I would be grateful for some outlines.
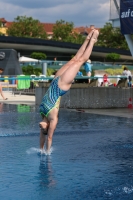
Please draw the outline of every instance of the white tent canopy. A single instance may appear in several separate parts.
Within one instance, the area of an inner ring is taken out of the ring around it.
[[[23,56],[19,58],[19,62],[24,62],[22,63],[27,62],[39,62],[40,60],[35,59]]]

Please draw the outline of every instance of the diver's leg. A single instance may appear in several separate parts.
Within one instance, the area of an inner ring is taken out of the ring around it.
[[[50,125],[48,129],[48,133],[46,145],[46,150],[48,154],[52,145],[52,143],[53,135],[57,125],[58,119],[54,120],[56,119],[50,121]]]
[[[43,150],[44,148],[45,140],[46,134],[45,136],[42,130],[43,129],[40,129],[40,149]]]
[[[48,133],[46,144],[46,149],[47,153],[49,153],[52,143],[52,141],[53,135],[57,125],[58,121],[58,111],[60,111],[56,108],[53,108],[51,112],[49,113],[48,118],[49,122]]]
[[[95,30],[92,30],[88,35],[86,38],[84,42],[74,57],[63,66],[58,70],[55,76],[55,77],[60,76],[68,69],[71,65],[81,57],[85,50],[88,44],[88,43],[90,40]]]
[[[85,51],[81,57],[76,61],[72,63],[69,67],[60,77],[58,84],[59,88],[63,89],[64,90],[69,90],[69,89],[71,86],[72,82],[80,68],[83,64],[84,63],[88,60],[91,54],[94,44],[97,40],[97,38],[99,34],[100,33],[96,30],[95,30],[92,36],[88,46],[87,47]]]

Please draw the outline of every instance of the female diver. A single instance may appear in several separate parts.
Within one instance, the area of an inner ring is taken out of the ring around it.
[[[39,124],[40,128],[40,150],[43,151],[45,142],[46,142],[46,153],[50,154],[50,150],[52,143],[52,137],[58,122],[58,116],[60,101],[61,96],[63,95],[69,90],[74,79],[81,67],[89,58],[91,54],[93,46],[94,46],[95,42],[97,42],[97,38],[99,34],[98,30],[93,29],[88,35],[85,40],[84,42],[74,57],[67,63],[58,70],[52,82],[51,83],[49,88],[45,94],[43,98],[39,108],[41,116],[42,116],[42,120]],[[47,139],[46,137],[47,134]]]

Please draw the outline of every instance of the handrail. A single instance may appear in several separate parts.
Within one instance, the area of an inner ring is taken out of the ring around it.
[[[0,80],[32,80],[30,81],[37,80],[52,80],[55,78],[53,77],[40,77],[42,78],[37,77],[33,78],[29,77],[30,78],[26,77],[28,78],[24,77],[19,78],[21,77],[13,77],[9,78],[8,76],[8,78],[4,78],[0,77]],[[85,76],[77,76],[73,79],[94,79],[103,78],[103,76],[97,76],[99,77],[95,76],[91,77]],[[111,78],[127,78],[127,76],[110,76],[106,77],[110,79]]]

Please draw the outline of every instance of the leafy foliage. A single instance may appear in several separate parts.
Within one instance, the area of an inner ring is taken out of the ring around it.
[[[38,75],[42,74],[42,69],[40,68],[34,68],[33,66],[29,65],[27,66],[23,66],[22,69],[24,75],[33,75],[33,74],[37,76],[40,76]],[[56,72],[56,70],[51,68],[47,68],[47,76],[49,76],[53,75],[54,72]]]
[[[39,21],[39,20],[34,19],[31,17],[21,16],[17,16],[11,26],[8,28],[7,33],[8,35],[13,36],[22,37],[39,38],[45,38],[43,39],[47,38],[47,35],[43,26]]]
[[[47,68],[47,76],[49,76],[53,75],[54,72],[56,72],[56,70],[51,68]]]
[[[108,54],[107,54],[106,58],[109,60],[113,61],[114,63],[115,61],[120,59],[120,54],[114,53],[110,53]]]
[[[111,75],[118,75],[122,74],[123,70],[124,69],[116,69],[108,68],[110,69],[105,69],[105,72]]]
[[[34,52],[29,56],[32,58],[40,60],[45,60],[47,58],[46,54],[39,52]]]
[[[27,66],[23,66],[22,69],[24,75],[30,75],[34,74],[38,76],[42,73],[42,69],[40,68],[34,68],[33,66],[29,65]]]
[[[63,20],[59,20],[61,21],[56,21],[56,23],[53,28],[53,40],[66,42],[79,43],[79,44],[83,42],[84,38],[79,34],[73,31],[74,27],[74,26],[73,22],[67,22]]]
[[[121,34],[120,29],[121,28],[113,28],[112,24],[107,22],[104,26],[104,27],[100,29],[100,33],[98,38],[97,45],[98,46],[106,47],[110,48],[123,49],[127,49],[128,51],[128,46],[124,36]]]

